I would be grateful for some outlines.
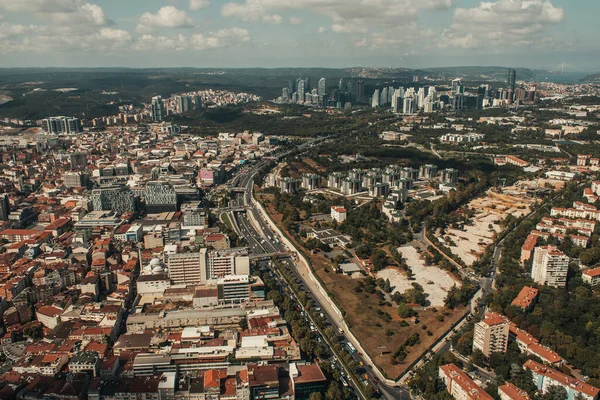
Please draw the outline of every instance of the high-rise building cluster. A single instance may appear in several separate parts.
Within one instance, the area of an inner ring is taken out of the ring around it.
[[[82,131],[81,123],[78,118],[62,116],[55,117],[49,117],[42,120],[42,130],[48,133],[53,134],[73,134],[78,133]]]
[[[391,86],[375,89],[371,99],[371,108],[390,107],[393,113],[409,115],[419,112],[430,113],[436,110],[447,109],[458,111],[466,109],[480,109],[491,106],[495,107],[514,104],[532,104],[539,100],[535,85],[524,88],[517,86],[515,69],[509,69],[506,86],[493,91],[491,84],[483,84],[476,88],[467,89],[461,78],[452,79],[449,90],[439,91],[433,86],[416,88],[412,87],[407,89],[403,87],[395,88]]]
[[[443,108],[446,103],[438,97],[438,93],[435,87],[431,86],[427,88],[422,87],[417,90],[413,87],[406,89],[403,87],[395,88],[390,86],[376,89],[372,95],[371,104],[372,108],[383,107],[391,107],[392,112],[396,113],[409,115],[417,113],[420,110],[427,113],[431,113],[435,110]]]
[[[289,80],[288,85],[282,89],[282,94],[276,101],[280,103],[301,104],[322,107],[326,107],[345,108],[356,102],[361,100],[364,96],[364,82],[360,80],[355,82],[351,79],[340,78],[336,87],[332,88],[327,86],[327,79],[324,77],[320,78],[315,88],[311,86],[311,82],[309,77],[293,80]]]

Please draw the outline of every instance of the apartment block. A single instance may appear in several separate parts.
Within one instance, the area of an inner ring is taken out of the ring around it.
[[[463,371],[454,364],[448,364],[439,367],[439,376],[444,382],[447,391],[452,395],[454,399],[461,400],[492,400],[493,398],[480,387]]]
[[[577,395],[586,400],[597,400],[599,396],[599,389],[593,386],[571,377],[551,368],[549,368],[532,360],[528,360],[524,365],[524,368],[531,371],[533,375],[533,380],[540,392],[545,393],[553,386],[558,386],[563,387],[567,392],[569,400],[574,399]]]
[[[595,267],[597,268],[586,269],[588,270],[583,271],[582,276],[583,281],[591,285],[592,286],[596,286],[600,284],[600,267]]]
[[[530,396],[525,391],[510,383],[506,383],[503,385],[498,387],[498,394],[501,400],[531,400]]]
[[[541,285],[546,285],[556,287],[565,287],[568,270],[568,267],[570,259],[564,253],[554,246],[544,246],[542,247],[536,247],[534,251],[534,256],[531,275],[534,281]]]
[[[492,353],[499,352],[503,353],[507,350],[509,334],[509,322],[506,317],[496,313],[487,313],[482,321],[479,322],[475,325],[473,343],[473,350],[480,350],[486,357],[490,357]]]

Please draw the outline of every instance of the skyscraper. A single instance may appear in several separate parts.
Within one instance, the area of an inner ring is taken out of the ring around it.
[[[516,86],[516,70],[512,68],[508,70],[507,89],[513,93],[515,92]]]
[[[339,82],[338,83],[338,90],[341,91],[345,91],[345,89],[344,78],[340,78]]]
[[[161,96],[155,96],[152,98],[151,107],[152,119],[155,123],[156,122],[164,121],[166,116],[165,107]]]
[[[364,81],[360,80],[358,80],[356,86],[356,95],[358,99],[363,99],[364,97]]]
[[[194,109],[198,110],[199,109],[200,109],[202,105],[202,101],[200,96],[199,95],[195,95],[193,96],[194,100]]]
[[[511,102],[514,98],[516,86],[516,70],[512,68],[508,70],[507,86],[508,94],[508,98]]]
[[[380,104],[380,93],[379,89],[376,89],[372,97],[372,107],[375,108],[379,106]]]
[[[326,78],[322,77],[318,82],[318,96],[320,96],[322,97],[326,95]]]
[[[388,103],[388,89],[389,88],[385,87],[381,90],[380,98],[380,102],[379,102],[382,106]]]
[[[298,103],[304,103],[305,101],[305,82],[303,79],[299,79],[297,82],[297,89]]]
[[[192,100],[191,96],[181,95],[180,96],[176,96],[177,107],[177,111],[178,113],[182,113],[190,111],[192,108]]]
[[[454,95],[458,94],[464,93],[464,87],[462,84],[462,80],[458,78],[457,78],[453,80],[452,81],[452,91],[451,89],[452,96],[456,96]]]
[[[408,96],[404,98],[403,105],[403,113],[409,115],[414,113],[416,109],[415,98],[412,96]]]

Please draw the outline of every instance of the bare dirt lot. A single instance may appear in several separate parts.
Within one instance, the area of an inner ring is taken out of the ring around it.
[[[453,243],[444,243],[449,247],[453,254],[457,255],[468,266],[472,265],[484,251],[486,247],[492,244],[497,234],[501,232],[503,228],[498,223],[510,215],[519,217],[530,212],[530,206],[535,202],[532,198],[525,196],[525,190],[521,189],[521,185],[517,184],[504,189],[504,193],[496,193],[491,189],[487,191],[485,196],[473,200],[466,206],[476,212],[472,220],[472,225],[464,225],[464,230],[448,229],[444,237],[449,237]]]
[[[393,292],[403,292],[412,288],[412,283],[415,282],[421,285],[429,296],[428,299],[432,307],[443,307],[447,292],[455,285],[460,288],[461,282],[457,281],[447,272],[435,266],[426,266],[424,261],[421,256],[413,246],[402,246],[397,249],[403,256],[414,275],[414,280],[409,280],[398,268],[389,267],[377,273],[377,278],[390,279],[391,286],[394,288]]]

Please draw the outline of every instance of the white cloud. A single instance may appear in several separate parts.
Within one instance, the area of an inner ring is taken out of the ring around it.
[[[62,12],[67,13],[76,11],[80,7],[82,2],[79,0],[0,0],[0,7],[8,11],[15,12],[46,13],[60,13]]]
[[[281,15],[265,12],[265,7],[259,2],[262,0],[250,0],[249,4],[233,3],[226,3],[221,10],[221,15],[225,17],[237,17],[244,21],[262,21],[268,23],[279,24],[283,21]]]
[[[139,51],[154,50],[160,51],[161,50],[173,50],[180,51],[188,48],[188,39],[181,34],[174,37],[160,36],[156,36],[149,34],[144,34],[135,42],[134,49]]]
[[[355,42],[354,45],[356,47],[366,47],[368,46],[368,42],[366,38],[363,38]]]
[[[131,34],[127,31],[121,29],[117,29],[106,27],[99,30],[99,38],[113,41],[118,42],[128,42],[132,40]]]
[[[66,23],[77,25],[86,24],[99,25],[104,25],[112,23],[106,17],[101,7],[95,4],[85,3],[81,0],[0,0],[0,7],[10,12],[25,12],[30,14],[36,18],[45,21],[50,21],[61,24]]]
[[[214,49],[228,47],[235,47],[250,41],[250,34],[246,29],[236,28],[232,28],[228,29],[223,29],[214,33],[209,33],[207,36],[199,34],[191,36],[190,47],[196,50]]]
[[[209,6],[211,1],[207,0],[189,0],[189,9],[193,11],[196,11]]]
[[[302,23],[303,22],[302,18],[296,17],[291,17],[289,18],[290,24],[294,25],[298,25]]]
[[[321,26],[321,28],[320,26],[317,30],[318,33],[322,34],[326,32],[327,30],[326,28]]]
[[[180,51],[189,49],[198,50],[219,49],[231,47],[236,47],[250,41],[250,34],[248,30],[235,27],[205,34],[195,34],[189,37],[180,34],[174,37],[160,36],[156,36],[149,34],[145,34],[140,37],[134,45],[134,49],[139,51],[154,50],[173,50]]]
[[[189,27],[193,26],[193,21],[185,11],[180,10],[173,6],[165,6],[160,8],[156,14],[154,14],[147,12],[141,15],[138,19],[138,23],[137,28],[138,32],[149,32],[156,28],[176,28]]]
[[[550,25],[561,23],[564,19],[564,10],[554,6],[550,0],[499,0],[492,2],[481,2],[478,6],[471,8],[456,8],[451,26],[443,31],[439,47],[479,48],[487,47],[500,52],[504,47],[529,46],[540,43]]]
[[[333,23],[332,30],[338,32],[367,32],[372,28],[383,29],[397,26],[400,21],[408,21],[416,17],[421,9],[447,9],[452,6],[452,0],[245,0],[241,2],[228,2],[221,8],[221,15],[225,17],[233,17],[248,21],[259,21],[279,10],[308,10],[318,15],[323,15],[331,18]]]
[[[282,16],[278,14],[271,14],[267,15],[264,15],[262,18],[263,21],[268,23],[275,24],[281,24],[282,22]]]

